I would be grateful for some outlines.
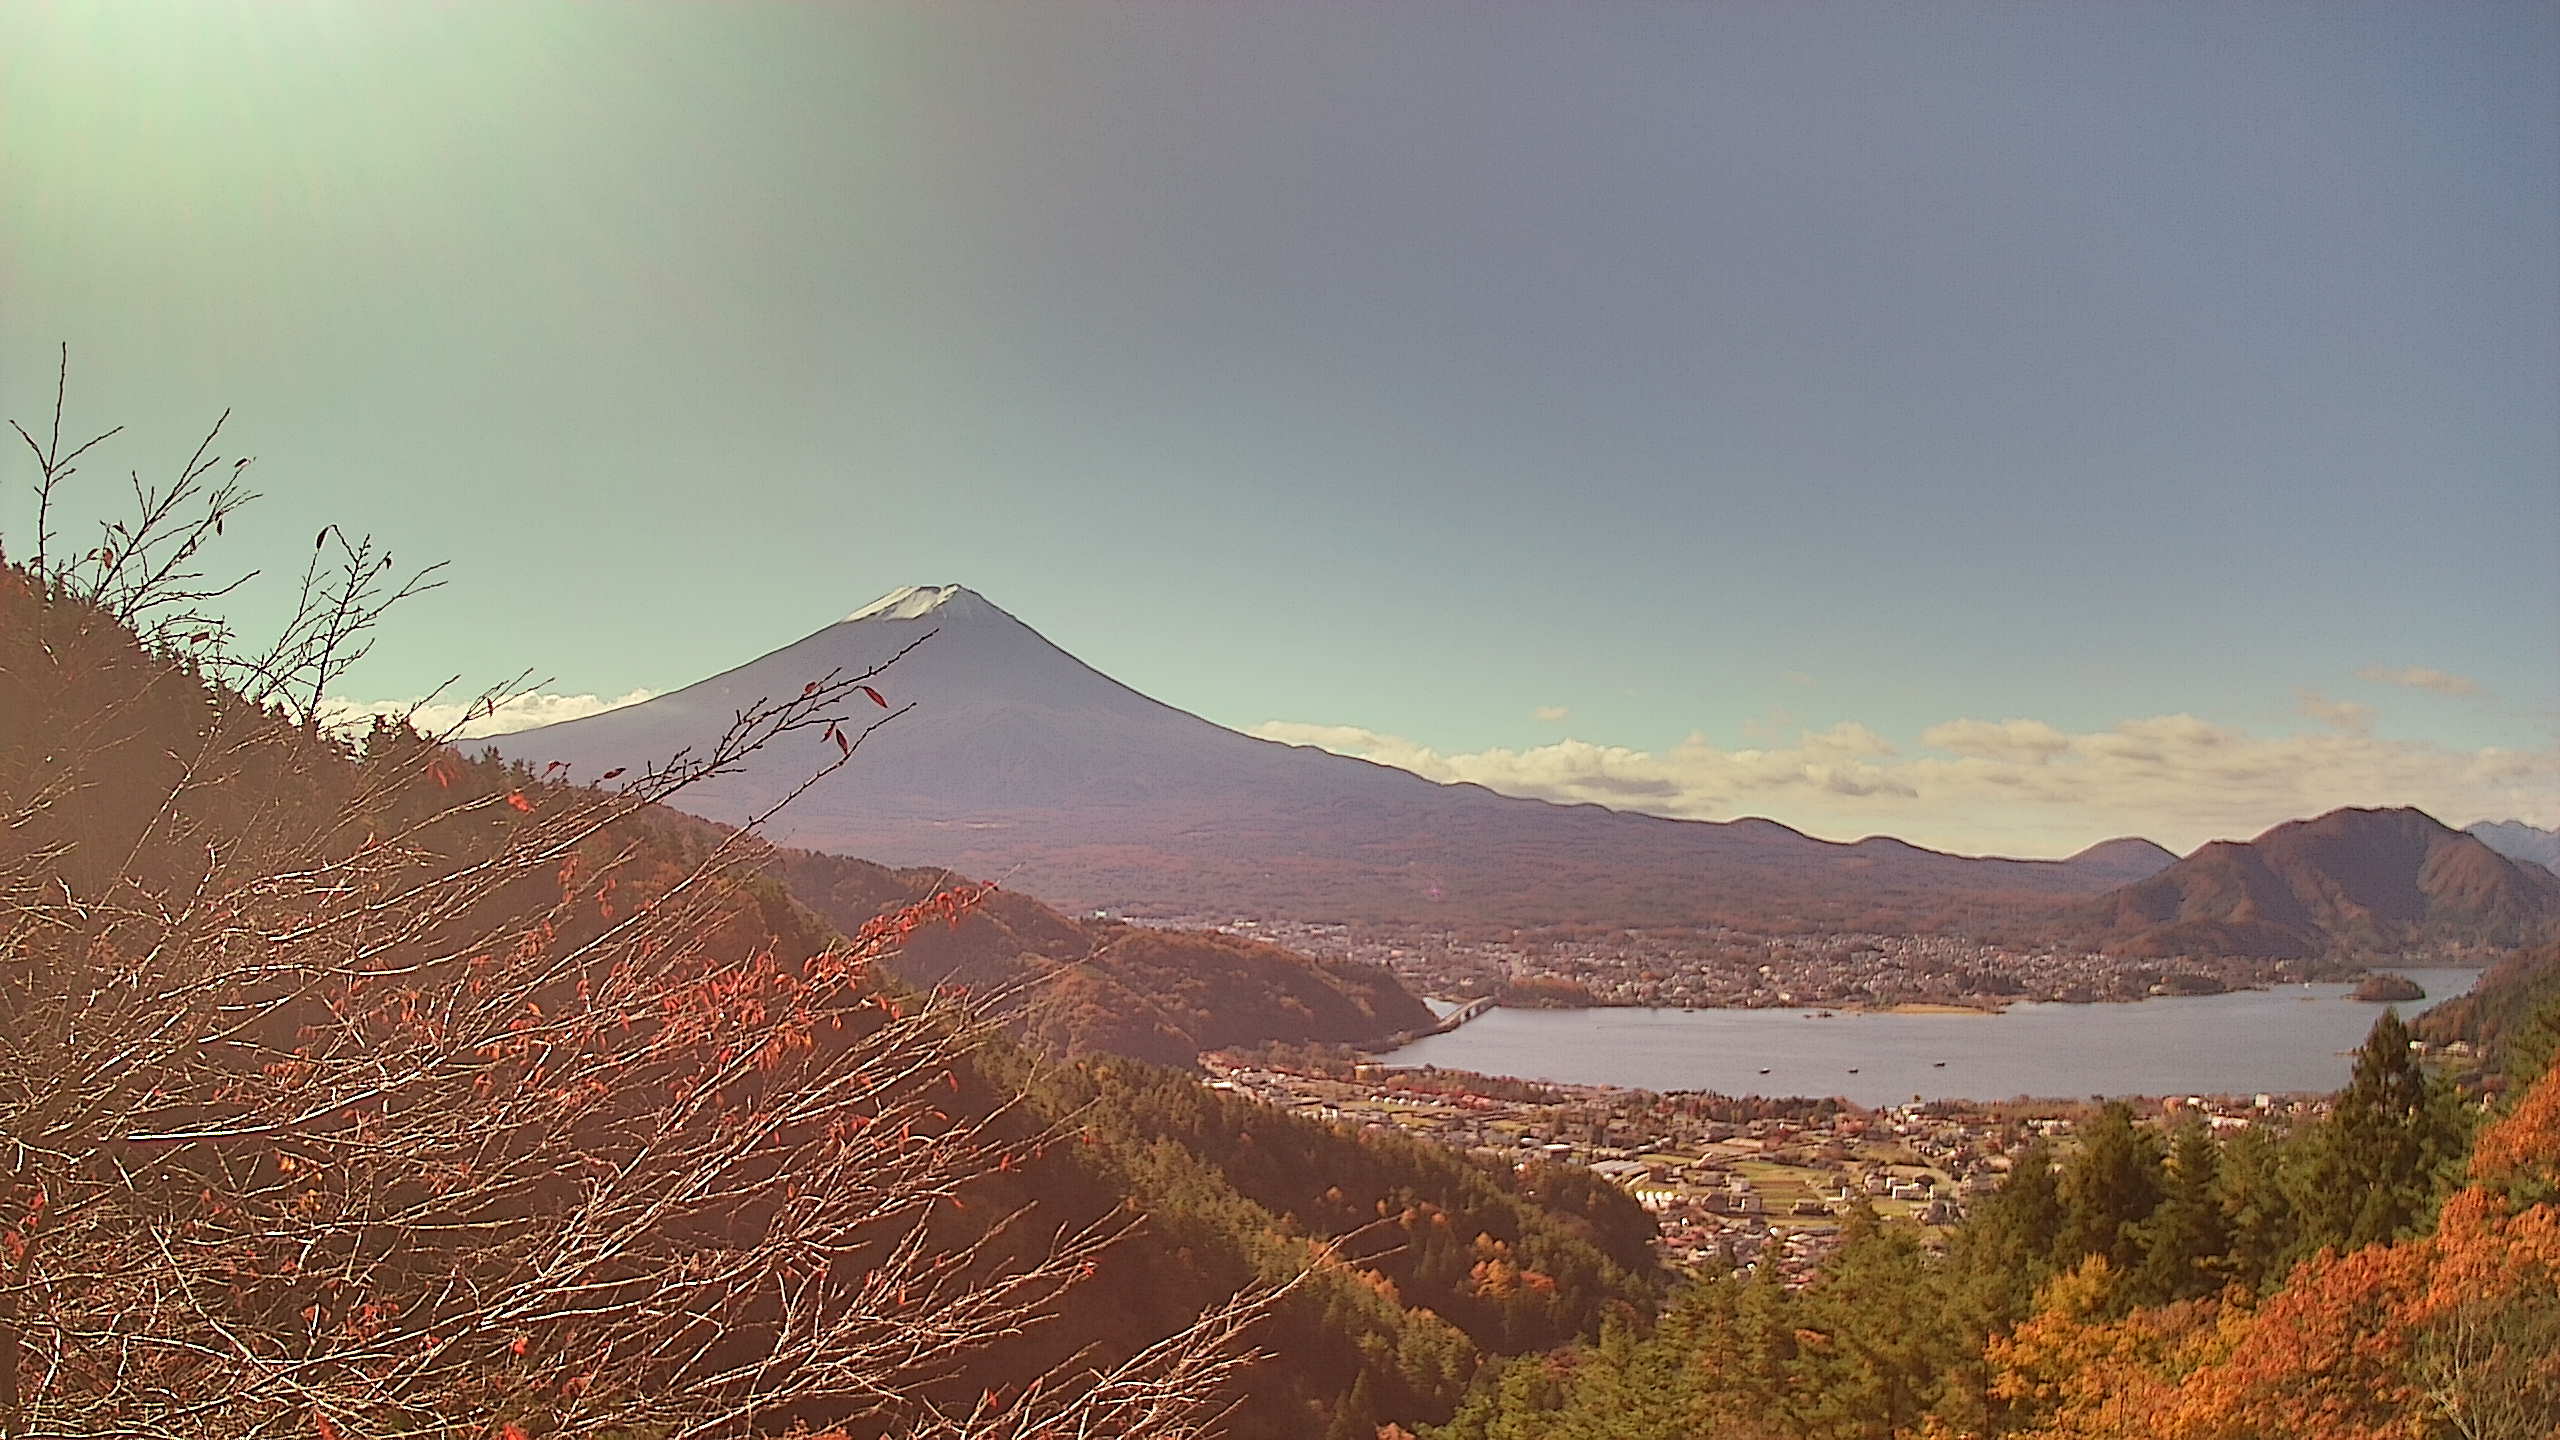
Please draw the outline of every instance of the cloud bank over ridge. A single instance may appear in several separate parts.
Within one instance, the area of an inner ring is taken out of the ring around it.
[[[1727,749],[1698,732],[1660,753],[1569,738],[1527,748],[1448,753],[1411,740],[1354,726],[1272,721],[1250,728],[1257,737],[1321,748],[1403,768],[1435,780],[1475,782],[1502,793],[1708,820],[1760,814],[1830,839],[1889,833],[1918,843],[1976,853],[2061,856],[2110,835],[2142,834],[2183,852],[2214,838],[2246,838],[2276,823],[2350,805],[2415,805],[2456,826],[2486,815],[2518,815],[2546,825],[2560,819],[2560,747],[2456,749],[2438,743],[2376,737],[2357,708],[2325,717],[2332,728],[2295,734],[2257,733],[2182,713],[2128,719],[2105,729],[2073,732],[2034,719],[1955,719],[1928,727],[1907,752],[1865,725],[1848,721],[1768,745]]]
[[[478,706],[470,700],[419,699],[384,701],[335,699],[324,705],[323,720],[338,729],[366,721],[375,715],[409,715],[418,730],[431,736],[455,729],[456,739],[475,739],[511,733],[583,717],[643,702],[658,693],[648,689],[635,689],[617,697],[529,692],[501,699],[491,712],[464,719]]]

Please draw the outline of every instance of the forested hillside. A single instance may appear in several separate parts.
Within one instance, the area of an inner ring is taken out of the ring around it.
[[[1035,1045],[1072,1057],[1103,1052],[1180,1067],[1207,1050],[1272,1042],[1376,1043],[1433,1024],[1432,1013],[1382,968],[1350,960],[1311,958],[1268,944],[1214,932],[1143,928],[1094,919],[1074,920],[1026,896],[994,892],[953,927],[913,938],[891,965],[903,979],[925,988],[952,982],[999,994]],[[770,871],[825,920],[847,932],[953,882],[947,871],[898,870],[839,856],[787,849],[779,854]]]
[[[2560,1000],[2560,941],[2518,951],[2488,968],[2470,990],[2426,1010],[2412,1026],[2416,1034],[2437,1045],[2468,1041],[2494,1059],[2506,1043],[2526,1030],[2533,1018]]]
[[[1309,1121],[1206,1088],[1186,1074],[1108,1059],[1022,1078],[1043,1114],[1073,1117],[1086,1142],[1065,1149],[1075,1172],[1058,1183],[1124,1196],[1148,1215],[1145,1241],[1096,1287],[1151,1323],[1258,1280],[1277,1280],[1317,1263],[1252,1337],[1271,1358],[1249,1374],[1230,1435],[1368,1440],[1381,1422],[1421,1423],[1449,1416],[1487,1356],[1542,1352],[1594,1333],[1605,1319],[1649,1316],[1662,1295],[1651,1219],[1622,1192],[1580,1167],[1483,1162],[1419,1140]]]

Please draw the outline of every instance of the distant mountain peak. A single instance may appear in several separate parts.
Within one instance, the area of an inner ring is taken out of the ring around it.
[[[2097,842],[2068,857],[2063,863],[2094,873],[2117,874],[2129,881],[2146,878],[2175,864],[2179,858],[2175,853],[2144,837],[2124,836]]]
[[[972,613],[997,611],[995,607],[976,592],[958,584],[937,586],[901,586],[845,617],[845,623],[874,619],[915,620],[930,618],[954,618]]]
[[[2560,829],[2547,829],[2519,820],[2511,819],[2503,822],[2483,820],[2466,827],[2466,832],[2511,859],[2535,863],[2560,872]]]
[[[2560,933],[2560,886],[2550,872],[2517,866],[2474,836],[2453,831],[2422,811],[2407,807],[2349,807],[2275,826],[2248,842],[2216,841],[2164,871],[2075,907],[2098,946],[2115,953],[2144,955],[2225,954],[2312,956],[2328,953],[2369,954],[2443,943],[2513,946],[2538,943]]]
[[[2111,838],[2091,844],[2068,858],[2072,860],[2087,860],[2109,855],[2136,856],[2147,858],[2158,857],[2163,864],[2172,863],[2179,858],[2174,852],[2145,837],[2128,835]]]

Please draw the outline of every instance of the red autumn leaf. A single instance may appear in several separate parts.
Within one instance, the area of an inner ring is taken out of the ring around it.
[[[311,1413],[314,1430],[321,1440],[341,1440],[341,1434],[325,1414],[315,1408]]]
[[[851,747],[849,740],[842,732],[831,728],[831,735],[842,754],[849,756]]]
[[[570,762],[554,761],[547,764],[542,773],[546,777],[557,771],[561,771],[570,768]]]
[[[602,774],[600,780],[609,781],[623,775],[627,767],[616,767]]]
[[[859,689],[873,701],[878,707],[886,709],[889,704],[879,691],[867,685],[858,685],[854,688]]]
[[[819,687],[817,682],[812,681],[804,685],[803,696],[805,698],[814,694],[818,691]]]
[[[511,791],[506,797],[506,803],[518,811],[530,813],[535,807],[521,792]]]

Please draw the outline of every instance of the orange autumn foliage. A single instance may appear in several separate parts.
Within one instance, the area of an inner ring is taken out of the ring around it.
[[[2034,1315],[1987,1347],[1994,1374],[1991,1393],[2017,1416],[2046,1420],[2037,1436],[2072,1437],[2125,1434],[2127,1424],[2154,1425],[2174,1397],[2179,1377],[2226,1351],[2216,1322],[2221,1312],[2213,1302],[2198,1301],[2139,1311],[2117,1322],[2105,1319],[2121,1280],[2104,1257],[2092,1257],[2046,1284]]]
[[[2475,1143],[2472,1162],[2473,1179],[2486,1183],[2520,1181],[2548,1186],[2560,1183],[2560,1070],[2554,1070],[2529,1089],[2506,1116],[2482,1132]]]
[[[2276,1293],[2253,1305],[2245,1294],[2107,1318],[2111,1278],[2098,1261],[2051,1281],[2032,1317],[1990,1347],[1995,1392],[2038,1438],[2144,1435],[2162,1440],[2256,1440],[2269,1436],[2319,1436],[2326,1440],[2420,1440],[2453,1433],[2474,1440],[2552,1440],[2560,1435],[2560,1203],[2560,1073],[2548,1074],[2476,1143],[2471,1185],[2449,1199],[2432,1236],[2307,1260]]]

